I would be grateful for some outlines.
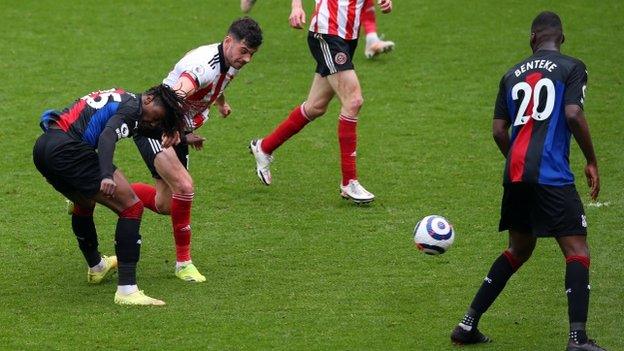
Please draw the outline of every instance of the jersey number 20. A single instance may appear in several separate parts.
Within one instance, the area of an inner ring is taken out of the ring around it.
[[[555,88],[552,80],[546,78],[542,78],[532,87],[526,82],[518,82],[512,89],[512,96],[513,100],[519,100],[519,91],[523,91],[524,94],[514,122],[514,126],[526,124],[530,118],[540,121],[549,118],[553,110],[555,101]],[[542,94],[546,94],[545,99],[546,103],[542,111],[538,111]],[[532,108],[531,112],[526,110],[532,98]]]

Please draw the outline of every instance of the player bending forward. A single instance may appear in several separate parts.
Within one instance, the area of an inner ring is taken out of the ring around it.
[[[113,154],[117,140],[141,133],[149,133],[153,130],[162,131],[171,137],[180,132],[183,113],[182,99],[168,86],[159,85],[142,94],[135,94],[118,89],[94,92],[81,98],[62,112],[46,111],[42,117],[41,126],[45,133],[36,140],[33,152],[34,163],[39,171],[55,189],[73,202],[72,229],[89,267],[87,277],[88,283],[99,283],[111,272],[118,268],[118,285],[114,300],[116,304],[131,305],[164,305],[164,302],[147,296],[136,286],[136,268],[140,254],[141,237],[139,230],[144,205],[136,196],[121,171],[113,165]],[[115,233],[115,256],[101,256],[98,250],[98,240],[93,215],[96,202],[104,205],[119,215]]]
[[[191,260],[191,209],[194,196],[193,181],[188,169],[189,144],[199,151],[203,146],[204,138],[192,133],[208,120],[210,108],[215,103],[222,117],[227,117],[231,113],[231,109],[224,96],[224,90],[242,67],[249,63],[262,42],[262,33],[258,23],[248,17],[233,21],[223,42],[199,47],[187,53],[174,67],[163,82],[171,86],[179,95],[184,96],[190,108],[184,118],[186,135],[182,137],[182,142],[172,147],[167,147],[174,141],[169,139],[162,140],[154,139],[141,135],[135,135],[134,140],[155,181],[155,187],[141,183],[135,183],[131,186],[147,208],[157,213],[171,216],[176,252],[176,260],[175,275],[182,280],[193,282],[203,282],[207,279],[201,274]]]
[[[292,110],[287,118],[270,134],[261,139],[251,140],[250,147],[256,161],[257,175],[266,186],[272,183],[270,165],[273,160],[273,152],[281,145],[302,129],[310,122],[324,114],[331,100],[337,95],[341,103],[338,125],[338,137],[340,146],[342,181],[339,186],[341,196],[357,203],[369,203],[376,197],[359,183],[356,170],[356,152],[357,136],[356,129],[359,112],[363,102],[360,84],[353,65],[352,60],[357,44],[360,20],[359,15],[366,0],[317,0],[309,29],[308,44],[312,54],[317,63],[315,75],[306,101]],[[293,0],[289,24],[294,28],[302,28],[306,17],[300,0]],[[392,0],[381,0],[380,5],[383,14],[392,11]]]
[[[566,351],[599,351],[603,349],[587,337],[585,326],[587,320],[589,299],[589,250],[587,242],[587,223],[582,203],[576,190],[568,159],[570,135],[574,136],[586,159],[585,173],[590,187],[591,198],[596,200],[600,189],[597,162],[583,108],[587,78],[586,66],[580,60],[560,53],[560,47],[564,40],[561,20],[554,12],[542,12],[533,20],[530,39],[533,55],[514,66],[501,79],[494,115],[493,134],[499,149],[506,158],[504,173],[504,192],[501,208],[500,231],[509,230],[509,247],[495,261],[462,320],[450,336],[455,344],[471,344],[489,342],[489,338],[476,329],[480,319],[501,292],[510,277],[531,257],[538,237],[554,237],[560,247],[566,262],[565,287],[568,303],[570,333]],[[511,138],[507,132],[511,126]]]

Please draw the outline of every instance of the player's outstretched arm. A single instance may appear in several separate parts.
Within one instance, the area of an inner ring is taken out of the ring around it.
[[[596,157],[588,125],[581,107],[577,105],[571,104],[565,106],[566,119],[569,127],[576,141],[584,154],[586,161],[585,173],[590,191],[590,195],[593,200],[597,199],[600,189],[600,182]]]
[[[391,12],[392,10],[392,0],[378,0],[378,3],[382,13],[386,14]]]
[[[302,0],[292,0],[291,7],[291,13],[289,17],[289,22],[291,27],[298,29],[302,29],[304,24],[306,23],[306,17],[305,12],[302,5]]]
[[[510,140],[508,130],[510,126],[508,119],[494,118],[492,128],[493,137],[499,149],[505,158],[507,156],[510,145]]]

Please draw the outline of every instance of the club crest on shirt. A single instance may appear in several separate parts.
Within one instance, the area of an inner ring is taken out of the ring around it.
[[[335,63],[339,65],[345,64],[347,61],[347,56],[344,52],[340,52],[336,54],[334,58]]]
[[[198,65],[193,68],[193,72],[197,75],[199,76],[204,74],[205,70],[203,66],[202,65]]]

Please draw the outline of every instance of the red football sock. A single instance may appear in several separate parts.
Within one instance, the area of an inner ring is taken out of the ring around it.
[[[155,203],[156,191],[155,187],[144,183],[132,183],[131,187],[137,196],[143,203],[145,208],[147,208],[156,213],[159,213]]]
[[[173,194],[171,204],[171,217],[173,226],[175,246],[176,246],[176,258],[178,262],[190,261],[191,259],[190,251],[191,233],[190,221],[191,217],[191,210],[193,198],[193,194]]]
[[[361,23],[366,35],[367,34],[377,32],[375,13],[375,9],[374,5],[371,0],[367,0],[362,8],[361,13]]]
[[[350,179],[357,179],[356,164],[357,133],[356,132],[357,122],[356,118],[349,117],[341,114],[339,119],[338,128],[338,135],[340,147],[342,178],[342,185],[347,185]]]
[[[311,121],[306,117],[302,104],[293,109],[287,118],[281,122],[279,126],[269,135],[264,138],[261,143],[261,148],[264,153],[270,154],[287,140],[302,129],[306,125]]]

